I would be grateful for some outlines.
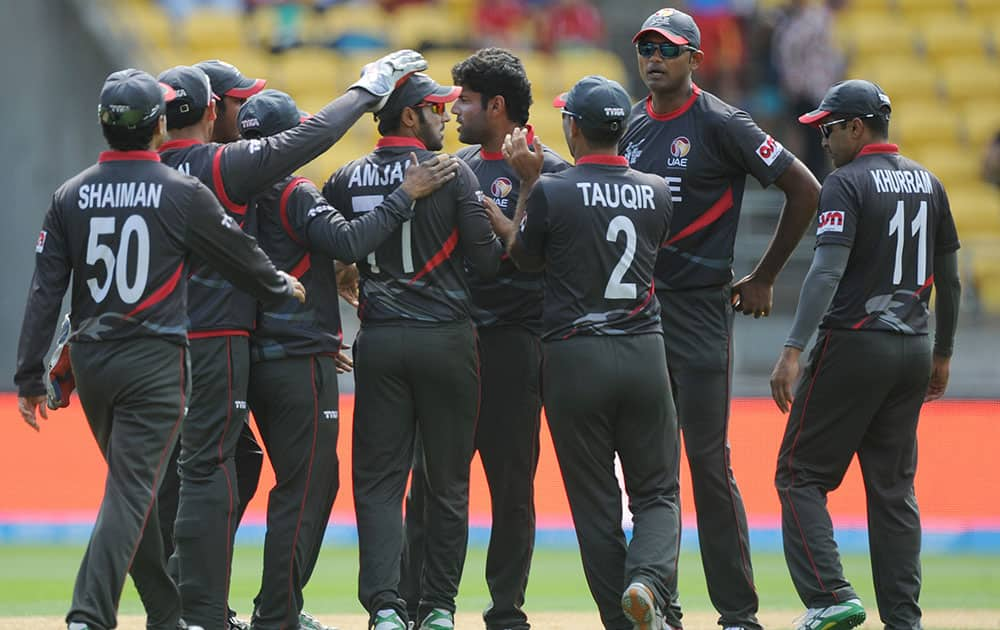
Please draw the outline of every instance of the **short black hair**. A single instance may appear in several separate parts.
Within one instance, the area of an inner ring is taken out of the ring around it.
[[[160,117],[155,117],[149,125],[130,129],[126,127],[101,124],[103,136],[111,149],[117,151],[132,151],[149,150],[154,135],[158,127]]]
[[[454,84],[482,94],[484,109],[489,99],[500,94],[505,99],[508,117],[511,121],[523,126],[528,122],[530,105],[532,105],[531,84],[526,75],[524,67],[520,59],[507,50],[500,48],[483,48],[454,66],[452,70],[452,76]]]
[[[617,147],[619,141],[623,136],[626,129],[624,125],[619,125],[618,128],[613,130],[607,127],[590,127],[578,123],[581,133],[591,147],[596,148],[600,148]]]
[[[379,135],[384,136],[391,135],[398,131],[402,123],[402,110],[392,113],[387,116],[377,116],[378,125],[377,127]]]
[[[202,118],[207,108],[200,108],[192,107],[186,112],[181,112],[168,105],[167,110],[167,130],[180,129],[188,127],[198,123]]]

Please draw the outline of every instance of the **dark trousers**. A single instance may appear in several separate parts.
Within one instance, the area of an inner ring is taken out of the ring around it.
[[[522,609],[534,545],[535,532],[534,480],[538,460],[541,399],[540,388],[541,344],[537,335],[521,326],[479,327],[478,332],[481,385],[481,405],[476,431],[475,446],[480,455],[490,493],[492,522],[486,562],[486,578],[492,602],[483,615],[487,628],[514,629],[530,627]],[[426,491],[422,483],[412,483],[406,505],[406,544],[403,555],[400,594],[406,600],[411,618],[416,617],[420,593],[419,588],[423,564],[423,542],[425,531],[422,520]],[[418,447],[414,459],[413,480],[419,480],[424,474],[422,449]]]
[[[390,607],[406,617],[406,602],[399,597],[400,559],[403,546],[402,502],[413,458],[414,438],[418,433],[424,448],[424,481],[427,491],[424,519],[426,531],[419,614],[424,615],[433,607],[455,611],[455,601],[465,559],[468,534],[468,499],[469,477],[479,399],[479,379],[474,328],[466,321],[429,327],[403,324],[363,326],[354,347],[356,388],[353,440],[353,481],[360,554],[359,599],[369,613]]]
[[[680,534],[678,481],[679,437],[660,336],[653,335],[582,337],[544,343],[543,400],[580,547],[585,575],[605,628],[612,630],[630,630],[633,626],[623,614],[620,601],[625,587],[638,580],[650,588],[662,610],[673,598]],[[622,527],[622,500],[614,465],[616,452],[620,459],[634,527],[631,541],[627,543]],[[664,610],[669,624],[680,626],[669,610]]]
[[[228,595],[233,541],[239,504],[235,460],[235,449],[248,417],[246,394],[249,374],[249,346],[247,336],[223,336],[191,340],[193,386],[190,406],[181,437],[181,450],[178,463],[180,481],[178,510],[174,528],[176,569],[184,608],[185,621],[208,630],[225,630],[228,617]]]
[[[78,572],[67,622],[81,622],[96,630],[106,630],[116,627],[117,610],[126,575],[131,574],[147,614],[147,628],[154,630],[174,630],[181,613],[181,603],[177,587],[167,572],[156,503],[157,491],[182,424],[189,386],[186,348],[154,338],[72,344],[71,358],[80,400],[94,436],[108,467],[105,492],[91,537]]]
[[[729,286],[683,291],[657,291],[662,309],[665,348],[671,383],[689,466],[696,513],[699,544],[710,599],[720,615],[719,624],[726,627],[761,628],[757,620],[758,598],[754,584],[745,507],[731,468],[728,438],[732,367],[731,348],[733,317]],[[673,602],[674,613],[679,616],[679,605]]]
[[[256,362],[252,366],[250,376],[250,404],[276,477],[276,484],[269,494],[262,580],[260,590],[255,599],[254,628],[261,630],[297,628],[303,601],[302,591],[316,563],[339,485],[339,466],[336,448],[339,428],[338,386],[336,368],[332,356],[314,355]]]
[[[796,392],[778,459],[776,484],[782,507],[782,526],[785,556],[797,592],[806,607],[824,607],[857,596],[844,575],[827,506],[827,494],[839,486],[853,457],[857,454],[866,490],[870,551],[877,602],[883,623],[888,629],[920,628],[919,596],[921,581],[920,559],[921,525],[913,486],[917,460],[916,428],[931,369],[931,349],[928,337],[869,331],[822,331]]]

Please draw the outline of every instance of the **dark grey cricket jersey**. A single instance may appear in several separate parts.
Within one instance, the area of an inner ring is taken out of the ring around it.
[[[350,222],[329,204],[312,182],[303,177],[289,177],[252,201],[259,221],[258,236],[261,246],[276,266],[300,280],[307,290],[306,304],[290,298],[280,303],[259,305],[257,324],[251,338],[252,357],[255,361],[324,353],[333,354],[340,350],[342,335],[334,259],[350,264],[372,251],[402,223],[413,217],[413,202],[400,188],[388,196],[379,207]]]
[[[662,332],[659,300],[655,298],[653,275],[659,247],[668,233],[673,208],[668,188],[661,177],[629,169],[625,160],[616,156],[589,156],[577,160],[577,166],[559,173],[543,175],[532,190],[527,201],[525,224],[518,238],[528,253],[545,259],[544,282],[544,339],[548,341],[566,339],[575,335],[631,335]]]
[[[633,106],[626,132],[619,144],[619,151],[634,169],[663,176],[670,189],[675,207],[669,236],[665,239],[656,267],[657,289],[689,289],[723,285],[731,281],[734,245],[747,174],[751,174],[765,187],[773,183],[794,160],[794,156],[758,127],[748,114],[727,104],[713,95],[694,86],[690,99],[676,111],[659,116],[652,109],[651,96]]]
[[[165,163],[199,179],[213,191],[228,213],[250,234],[256,234],[255,217],[247,212],[247,204],[252,196],[266,191],[273,185],[330,148],[364,112],[372,97],[361,90],[352,90],[336,99],[301,124],[273,136],[224,144],[199,142],[195,140],[171,140],[160,147],[161,158]],[[190,325],[193,337],[223,334],[246,334],[254,325],[255,303],[252,297],[236,290],[213,270],[197,260],[192,260],[190,285]]]
[[[466,275],[471,295],[473,319],[478,326],[520,325],[540,334],[542,330],[543,275],[539,272],[519,270],[504,252],[499,270],[494,280],[484,280],[472,270]],[[455,155],[469,165],[478,180],[480,189],[495,202],[509,219],[513,217],[520,191],[520,180],[513,168],[508,164],[501,153],[489,153],[477,145],[464,148]],[[543,147],[545,156],[541,173],[551,173],[566,170],[570,165],[557,154],[547,147]],[[534,140],[529,126],[528,143],[529,147]]]
[[[241,288],[261,299],[275,300],[291,294],[291,287],[257,246],[223,211],[213,194],[197,180],[161,164],[157,153],[148,151],[102,152],[98,163],[64,183],[54,194],[36,245],[36,264],[19,345],[16,380],[21,395],[43,395],[44,356],[49,346],[61,303],[72,273],[71,319],[74,343],[157,337],[179,344],[187,344],[187,254],[194,253]]]
[[[469,296],[462,256],[484,278],[494,275],[499,265],[502,245],[493,232],[481,201],[477,180],[468,166],[461,162],[457,176],[429,196],[416,201],[413,219],[404,223],[372,253],[357,262],[361,279],[358,315],[363,324],[400,321],[445,322],[469,319]],[[421,163],[434,157],[417,139],[403,137],[382,137],[374,152],[339,169],[324,186],[323,193],[327,200],[350,220],[373,210],[398,188],[409,165],[411,151]]]
[[[821,328],[883,330],[906,334],[924,335],[928,333],[929,301],[934,275],[934,257],[956,251],[960,245],[947,196],[939,180],[921,165],[899,154],[897,145],[873,144],[865,147],[854,160],[831,173],[824,182],[821,194],[817,232],[817,245],[837,244],[852,248],[848,263]]]

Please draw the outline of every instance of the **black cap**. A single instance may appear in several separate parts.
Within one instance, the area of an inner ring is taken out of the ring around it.
[[[266,80],[247,78],[233,65],[223,61],[217,59],[200,62],[194,65],[208,75],[213,92],[219,97],[226,96],[245,99],[260,92],[266,86]]]
[[[273,89],[265,89],[249,98],[240,108],[237,119],[241,134],[245,137],[264,137],[274,135],[296,126],[308,116],[298,108],[294,100],[286,93]]]
[[[401,86],[396,87],[386,102],[385,106],[377,113],[377,117],[386,118],[401,114],[405,107],[412,107],[424,101],[435,103],[448,103],[457,99],[461,93],[461,87],[453,86],[442,86],[424,73],[414,73],[409,76]]]
[[[878,85],[870,81],[853,79],[839,82],[829,88],[818,108],[799,117],[799,122],[808,125],[818,125],[821,121],[832,113],[864,115],[869,114],[883,114],[887,116],[891,111],[891,103],[889,98]]]
[[[204,110],[214,97],[209,79],[206,73],[200,69],[192,66],[176,66],[161,73],[157,79],[175,90],[175,97],[167,108],[168,117],[178,114],[185,114],[193,110]]]
[[[581,125],[593,128],[600,128],[616,131],[624,127],[631,108],[630,96],[619,83],[601,76],[590,75],[577,82],[570,91],[562,94],[554,99],[553,105],[562,109],[564,113],[572,116],[578,120]]]
[[[644,22],[642,26],[633,39],[633,43],[637,42],[644,34],[651,32],[658,33],[675,45],[689,45],[700,49],[700,30],[692,17],[684,12],[671,8],[663,8],[649,16]]]
[[[111,73],[106,79],[102,87],[98,111],[100,121],[102,125],[123,127],[133,129],[151,124],[165,113],[165,103],[174,97],[174,91],[167,85],[159,83],[149,73],[132,68]]]

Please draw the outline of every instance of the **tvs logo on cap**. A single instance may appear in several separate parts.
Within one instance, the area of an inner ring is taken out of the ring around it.
[[[260,128],[261,124],[259,120],[255,118],[246,118],[240,123],[243,130],[247,130],[253,128]]]
[[[844,232],[845,215],[844,211],[834,210],[822,212],[819,216],[817,235],[829,232]]]
[[[687,156],[691,148],[691,144],[688,138],[682,136],[674,139],[670,147],[670,151],[671,155],[677,158],[681,158]]]
[[[681,136],[674,139],[670,146],[670,151],[671,157],[667,158],[667,167],[672,167],[687,168],[687,156],[691,149],[691,142],[687,137]]]
[[[42,230],[39,235],[37,240],[35,249],[36,253],[41,253],[43,252],[47,236],[47,232],[44,230]]]
[[[510,179],[505,177],[499,177],[493,181],[490,188],[490,192],[493,197],[500,198],[504,198],[508,196],[512,190],[512,183]]]

